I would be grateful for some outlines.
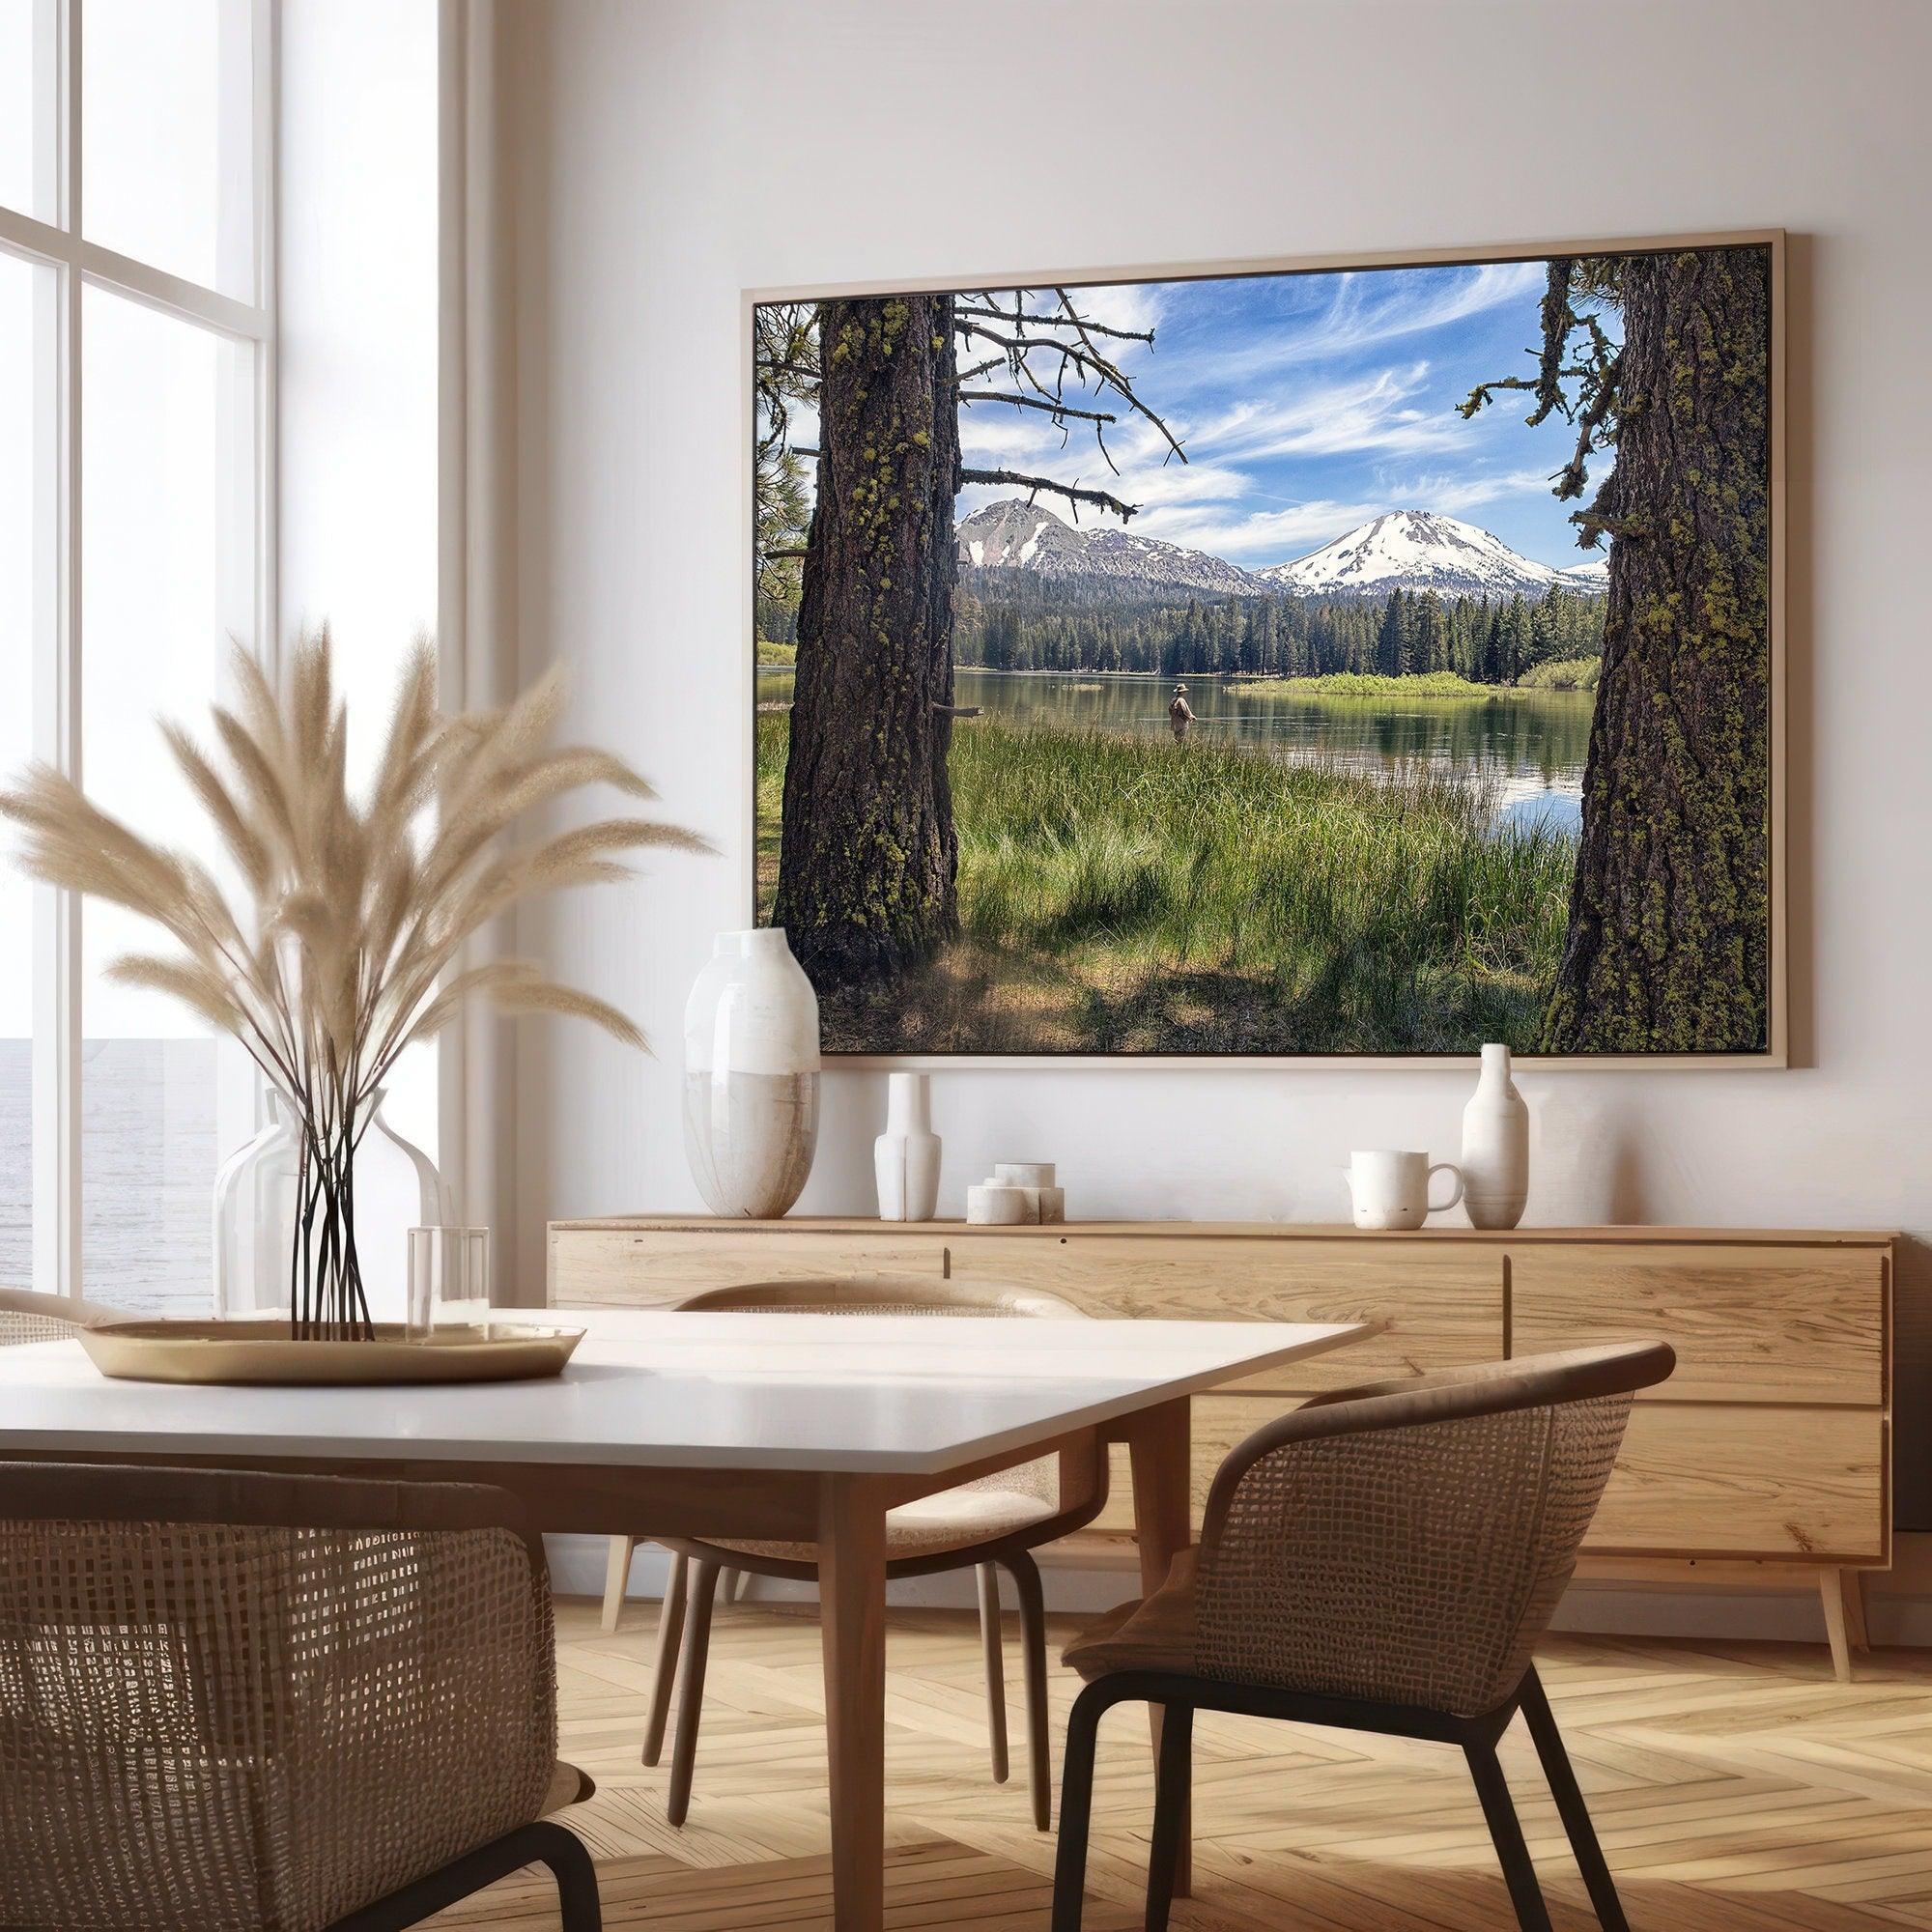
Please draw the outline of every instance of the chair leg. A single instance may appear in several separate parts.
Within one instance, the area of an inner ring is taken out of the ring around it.
[[[689,1569],[687,1556],[675,1550],[669,1552],[665,1590],[660,1611],[650,1707],[641,1756],[646,1767],[659,1764],[669,1706],[675,1683],[678,1652],[684,1625]]]
[[[1520,1692],[1520,1704],[1597,1917],[1605,1932],[1629,1932],[1628,1922],[1586,1805],[1537,1671],[1530,1668]]]
[[[738,1601],[744,1573],[733,1567],[724,1566],[720,1569],[716,1600],[728,1605]]]
[[[1085,1689],[1075,1702],[1069,1718],[1063,1763],[1063,1786],[1050,1932],[1081,1932],[1096,1741],[1098,1723],[1111,1703],[1104,1681]]]
[[[720,1566],[701,1558],[692,1561],[688,1607],[679,1673],[681,1686],[667,1810],[668,1821],[674,1827],[684,1826],[688,1812],[708,1653],[709,1633]]]
[[[334,1922],[327,1932],[402,1932],[534,1861],[549,1866],[557,1884],[563,1932],[601,1932],[602,1922],[596,1871],[586,1849],[572,1832],[549,1820],[537,1820],[477,1848],[425,1877]]]
[[[609,1634],[617,1629],[625,1597],[629,1574],[636,1546],[635,1538],[614,1536],[609,1539],[606,1580],[602,1608],[602,1630]]]
[[[1005,1784],[1009,1771],[1004,1675],[1002,1617],[996,1566],[989,1561],[976,1565],[980,1631],[986,1688],[989,1742],[994,1782]]]
[[[1037,1567],[1031,1555],[1021,1550],[1002,1559],[1015,1585],[1020,1611],[1029,1741],[1030,1792],[1036,1830],[1044,1833],[1052,1827],[1051,1763],[1045,1620],[1042,1586]]]
[[[570,1831],[557,1826],[557,1837],[542,1855],[542,1860],[551,1869],[558,1889],[561,1932],[602,1932],[601,1904],[596,1870],[586,1846]]]
[[[1191,1750],[1194,1710],[1193,1705],[1170,1702],[1163,1707],[1163,1724],[1156,1778],[1156,1801],[1151,1839],[1145,1922],[1146,1932],[1166,1932],[1183,1838],[1187,1830],[1191,1793]]]
[[[1464,1746],[1465,1755],[1474,1779],[1521,1932],[1552,1932],[1549,1917],[1501,1767],[1492,1745],[1471,1743]]]

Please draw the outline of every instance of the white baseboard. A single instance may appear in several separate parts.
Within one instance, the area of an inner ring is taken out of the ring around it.
[[[1559,1607],[1554,1628],[1577,1633],[1728,1640],[1767,1640],[1824,1643],[1822,1612],[1817,1592],[1704,1587],[1691,1591],[1605,1582],[1575,1583]],[[1897,1535],[1892,1572],[1868,1574],[1865,1586],[1870,1635],[1877,1646],[1932,1646],[1932,1533]],[[1136,1594],[1136,1577],[1117,1566],[1094,1568],[1054,1554],[1041,1563],[1048,1610],[1097,1613]],[[602,1538],[568,1536],[547,1538],[554,1585],[560,1596],[602,1597],[608,1547]],[[969,1608],[978,1602],[971,1571],[952,1571],[894,1583],[890,1601],[900,1605]],[[662,1595],[667,1558],[663,1549],[644,1544],[634,1558],[628,1595],[654,1600]],[[815,1586],[753,1577],[746,1578],[746,1601],[815,1602]]]

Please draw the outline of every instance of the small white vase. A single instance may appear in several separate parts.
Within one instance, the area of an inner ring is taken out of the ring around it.
[[[720,933],[711,958],[695,981],[685,1014],[684,1134],[688,1163],[706,1205],[721,1217],[777,1218],[789,1210],[804,1188],[814,1155],[819,1105],[820,1060],[817,1001],[810,982],[790,952],[782,928]]]
[[[875,1139],[875,1170],[881,1221],[923,1222],[933,1219],[936,1209],[942,1141],[930,1128],[929,1077],[919,1073],[890,1073],[887,1130]]]
[[[1511,1052],[1505,1044],[1485,1044],[1482,1049],[1482,1070],[1477,1089],[1463,1111],[1462,1165],[1464,1180],[1463,1201],[1471,1224],[1478,1229],[1510,1229],[1517,1225],[1525,1209],[1528,1187],[1528,1110],[1511,1078]]]

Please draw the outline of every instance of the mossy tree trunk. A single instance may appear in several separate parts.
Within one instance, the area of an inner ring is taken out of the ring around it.
[[[1770,860],[1769,463],[1770,284],[1767,251],[1742,247],[1631,258],[1621,264],[1624,332],[1616,466],[1589,514],[1613,535],[1603,665],[1584,782],[1582,830],[1563,958],[1545,1020],[1548,1052],[1747,1051],[1767,1045]]]
[[[780,867],[773,922],[786,929],[793,952],[821,991],[895,978],[956,931],[956,843],[946,767],[951,735],[952,595],[957,572],[952,517],[960,476],[952,296],[827,301],[819,310],[820,424],[816,497],[803,564],[790,745],[783,790]]]

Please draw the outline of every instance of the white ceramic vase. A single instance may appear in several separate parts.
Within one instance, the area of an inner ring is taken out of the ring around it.
[[[936,1209],[942,1141],[930,1128],[929,1077],[916,1072],[889,1074],[889,1102],[886,1131],[875,1139],[875,1166],[880,1220],[895,1222],[923,1222],[933,1219]]]
[[[706,1205],[721,1217],[777,1218],[789,1210],[806,1185],[815,1150],[819,1103],[820,1060],[817,1001],[811,984],[790,952],[782,928],[720,933],[711,958],[695,981],[685,1013],[684,1133],[688,1163]]]
[[[1517,1225],[1525,1209],[1528,1187],[1528,1110],[1511,1078],[1511,1052],[1505,1044],[1485,1044],[1482,1049],[1482,1070],[1477,1089],[1463,1111],[1462,1165],[1464,1179],[1463,1200],[1471,1224],[1478,1229],[1510,1229]]]

